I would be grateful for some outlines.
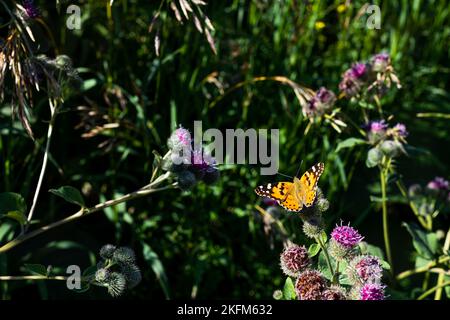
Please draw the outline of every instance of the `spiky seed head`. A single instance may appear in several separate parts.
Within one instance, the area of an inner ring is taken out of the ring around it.
[[[127,289],[131,289],[135,287],[140,283],[142,279],[142,275],[140,270],[138,266],[134,264],[125,264],[121,265],[121,273],[125,276],[127,284]]]
[[[100,250],[100,256],[104,259],[111,259],[113,256],[114,252],[117,248],[117,247],[111,244],[105,244]]]
[[[306,270],[299,275],[295,284],[295,289],[297,296],[298,300],[321,300],[323,294],[327,287],[327,283],[326,280],[320,272],[315,270]]]
[[[134,264],[135,260],[135,256],[134,252],[131,248],[127,247],[118,247],[114,252],[112,260],[115,262],[119,263],[128,264]]]
[[[106,287],[107,285],[108,293],[113,297],[118,297],[123,294],[127,286],[126,283],[126,278],[121,274],[117,272],[112,272],[106,280],[105,283]]]
[[[95,274],[95,279],[97,282],[104,283],[108,278],[110,273],[109,270],[102,268],[100,269],[98,269]]]

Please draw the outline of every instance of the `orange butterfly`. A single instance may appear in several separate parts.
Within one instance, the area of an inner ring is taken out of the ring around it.
[[[300,179],[294,176],[294,182],[287,182],[269,183],[265,185],[258,186],[255,190],[256,194],[276,200],[280,206],[289,211],[298,212],[302,210],[303,206],[310,207],[313,203],[316,196],[317,184],[320,177],[324,170],[324,163],[317,163],[302,175]]]

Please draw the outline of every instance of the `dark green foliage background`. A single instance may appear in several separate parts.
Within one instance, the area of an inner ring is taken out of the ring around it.
[[[197,32],[192,22],[178,23],[167,4],[163,4],[160,24],[161,52],[158,58],[154,50],[154,32],[148,33],[149,24],[161,1],[136,1],[115,0],[110,16],[106,0],[77,1],[82,10],[82,30],[71,31],[65,27],[67,2],[61,1],[60,12],[52,1],[37,1],[56,42],[52,44],[41,25],[35,24],[34,29],[43,51],[51,57],[57,52],[71,57],[83,80],[81,87],[67,90],[62,114],[58,116],[47,176],[35,218],[46,224],[77,211],[75,207],[44,191],[64,185],[70,185],[83,190],[88,206],[133,191],[149,182],[153,158],[152,150],[166,153],[166,139],[177,124],[191,128],[194,120],[203,120],[203,128],[279,128],[281,133],[280,171],[294,176],[301,159],[305,168],[320,160],[326,163],[326,171],[319,184],[332,205],[327,216],[330,228],[341,219],[352,222],[365,236],[367,241],[382,247],[381,213],[379,207],[368,198],[376,193],[377,172],[364,167],[365,150],[346,150],[338,154],[334,151],[338,142],[354,134],[350,129],[339,135],[329,125],[315,126],[304,136],[307,121],[301,116],[301,109],[291,88],[272,82],[253,83],[231,92],[216,104],[211,103],[222,93],[205,79],[216,71],[219,81],[228,87],[255,77],[280,75],[314,89],[325,86],[337,92],[341,74],[355,61],[364,60],[383,50],[389,52],[403,88],[391,92],[384,100],[384,109],[410,130],[409,143],[429,152],[400,159],[397,167],[407,183],[425,183],[437,174],[449,178],[449,119],[417,118],[419,112],[450,112],[449,80],[449,7],[447,1],[373,1],[381,6],[381,30],[369,30],[363,26],[367,15],[354,19],[364,1],[351,1],[353,6],[339,14],[335,8],[344,1],[315,1],[310,5],[298,0],[273,1],[253,0],[212,1],[204,10],[214,24],[217,55],[213,54],[204,36]],[[276,235],[273,249],[263,230],[263,224],[254,206],[259,200],[252,190],[258,183],[282,177],[262,177],[255,165],[223,166],[221,182],[212,187],[200,185],[190,192],[166,191],[84,218],[29,241],[7,253],[2,259],[2,274],[19,275],[23,263],[40,263],[63,267],[74,263],[87,268],[100,247],[106,243],[131,246],[136,250],[145,280],[124,299],[173,298],[269,298],[284,280],[277,259],[283,245]],[[9,104],[0,105],[0,190],[21,193],[30,204],[40,167],[48,114],[45,93],[41,93],[33,110],[33,127],[37,140],[36,144],[28,138],[16,119],[11,121]],[[62,283],[39,283],[11,282],[0,285],[3,298],[108,298],[105,290],[97,288],[83,294],[70,293]],[[415,218],[407,205],[394,203],[389,207],[394,258],[397,272],[413,266],[411,240],[401,222]],[[296,242],[303,243],[300,218],[286,214],[281,219]],[[150,265],[153,260],[142,254],[146,244],[159,256],[167,278],[157,279]],[[118,128],[104,131],[89,140],[81,136],[89,130],[88,122],[99,126],[108,122],[121,124]],[[93,117],[77,110],[77,106],[88,106],[109,118]],[[415,281],[397,289],[403,298],[412,297]],[[126,102],[123,108],[115,96],[106,93],[115,88],[123,92]],[[350,114],[354,113],[343,99],[339,104]],[[315,28],[315,21],[324,21],[325,27],[319,30]],[[448,217],[441,228],[448,226]]]

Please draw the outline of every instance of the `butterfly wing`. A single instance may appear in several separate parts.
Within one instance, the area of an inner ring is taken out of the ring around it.
[[[278,201],[279,205],[288,211],[297,212],[301,211],[303,207],[303,204],[299,201],[296,198],[291,192],[286,198],[284,201]]]
[[[288,195],[292,192],[293,188],[293,183],[289,182],[280,182],[276,183],[269,183],[265,185],[261,185],[256,188],[255,190],[256,194],[263,197],[267,197],[278,201],[285,201]]]
[[[267,197],[276,200],[280,206],[289,211],[299,212],[302,208],[302,204],[297,200],[293,194],[294,186],[292,182],[281,182],[277,183],[270,183],[266,185],[262,185],[256,188],[255,191],[259,196]]]
[[[304,203],[306,207],[310,207],[313,203],[315,199],[316,195],[317,185],[319,179],[324,170],[324,163],[318,163],[312,167],[304,173],[300,179],[300,189],[302,193],[302,198]]]

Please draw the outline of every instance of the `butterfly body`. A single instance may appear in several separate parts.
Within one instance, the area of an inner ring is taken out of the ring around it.
[[[293,182],[285,182],[269,183],[265,185],[258,186],[254,191],[260,196],[267,197],[276,200],[280,206],[289,211],[298,212],[302,210],[303,206],[310,207],[313,203],[315,199],[318,181],[324,170],[324,163],[318,163],[305,172],[300,179],[295,176]]]

